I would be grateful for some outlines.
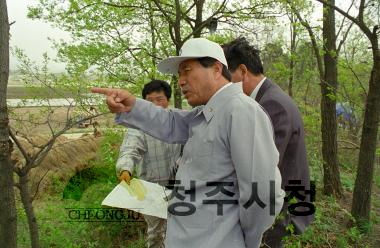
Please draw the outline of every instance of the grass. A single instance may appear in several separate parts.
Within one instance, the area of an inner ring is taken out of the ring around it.
[[[68,185],[60,185],[60,180],[55,182],[57,191],[34,202],[34,207],[39,227],[41,247],[83,248],[92,247],[115,247],[136,248],[145,247],[145,242],[144,238],[145,226],[145,222],[70,222],[69,210],[66,208],[81,208],[85,209],[94,208],[101,208],[101,202],[115,186],[118,183],[115,175],[115,164],[118,153],[118,144],[121,144],[122,138],[122,132],[107,132],[102,142],[99,152],[99,159],[95,161],[92,167],[79,173],[71,179]],[[30,240],[26,216],[18,200],[18,247],[25,248],[30,246]]]
[[[342,199],[337,200],[333,197],[329,197],[321,194],[323,190],[323,170],[321,148],[321,140],[319,128],[318,117],[315,112],[309,110],[308,114],[303,115],[305,124],[307,149],[311,178],[316,182],[317,188],[315,221],[310,225],[302,235],[292,236],[286,240],[286,248],[296,248],[313,247],[317,248],[330,247],[350,247],[354,248],[359,247],[380,247],[380,237],[377,236],[380,231],[380,199],[375,191],[379,192],[380,184],[380,168],[375,172],[374,179],[374,185],[372,201],[371,221],[368,225],[369,231],[367,234],[362,233],[354,226],[352,226],[353,219],[350,213],[352,201],[352,193],[354,188],[356,173],[358,153],[358,149],[339,149],[339,164],[340,174],[344,195]],[[349,131],[339,130],[338,135],[338,139],[347,140],[352,140],[348,132]],[[358,143],[354,139],[352,142]]]
[[[143,236],[144,230],[144,223],[138,222],[70,222],[70,219],[67,208],[99,208],[101,201],[112,190],[113,185],[98,183],[88,188],[80,201],[65,199],[55,196],[46,197],[41,201],[35,203],[36,214],[40,229],[40,238],[42,247],[119,247],[122,245],[125,247],[144,247],[144,240]],[[18,247],[30,247],[30,243],[26,219],[24,214],[19,216]]]
[[[76,94],[72,93],[71,93],[67,90],[60,90],[58,89],[52,90],[45,87],[39,86],[28,87],[22,86],[8,86],[7,89],[7,99],[16,99],[37,98],[65,98],[69,98],[74,96]]]
[[[378,247],[375,240],[377,233],[372,230],[370,233],[366,234],[361,233],[358,228],[350,224],[353,219],[349,211],[339,202],[333,197],[318,195],[317,197],[315,219],[311,226],[301,235],[291,237],[286,239],[286,243],[285,247],[290,248],[316,247],[321,248],[326,247],[351,248],[358,247]]]

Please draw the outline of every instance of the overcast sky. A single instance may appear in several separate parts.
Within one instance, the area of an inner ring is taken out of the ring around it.
[[[55,40],[61,39],[61,38],[69,40],[69,35],[61,30],[51,27],[47,24],[37,20],[32,20],[27,18],[27,7],[36,3],[34,0],[6,0],[7,3],[9,20],[11,22],[16,21],[10,28],[11,37],[10,42],[10,47],[18,47],[24,50],[27,56],[33,61],[42,62],[42,53],[47,52],[50,57],[54,58],[56,54],[55,50],[51,48],[52,45],[48,38],[49,37]],[[64,70],[64,64],[57,64],[52,62],[48,68],[55,72]],[[10,54],[10,69],[13,70],[17,69],[17,60]]]

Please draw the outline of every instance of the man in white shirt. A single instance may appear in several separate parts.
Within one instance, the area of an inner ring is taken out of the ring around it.
[[[129,128],[121,145],[119,154],[119,158],[116,164],[116,171],[120,180],[124,180],[129,184],[131,178],[131,174],[135,171],[138,178],[151,182],[157,183],[163,186],[169,185],[169,180],[174,179],[176,169],[176,162],[180,155],[180,145],[176,144],[169,144],[161,141],[139,130]],[[165,109],[168,108],[171,95],[171,90],[170,86],[167,82],[159,80],[153,80],[143,86],[142,94],[143,98],[152,103]],[[163,248],[166,229],[166,220],[155,216],[144,215],[144,219],[147,225],[147,248]]]
[[[165,110],[141,99],[137,99],[127,91],[115,89],[93,88],[92,92],[107,95],[107,103],[111,112],[117,113],[116,122],[126,126],[138,128],[151,135],[166,142],[185,144],[183,155],[179,161],[179,167],[176,177],[176,187],[172,198],[169,203],[166,248],[197,248],[201,247],[216,248],[255,248],[259,246],[263,232],[270,227],[281,208],[284,196],[281,187],[281,177],[277,166],[278,154],[273,138],[273,129],[269,119],[258,103],[244,94],[240,85],[230,83],[231,79],[223,51],[220,45],[203,38],[194,38],[184,43],[179,56],[171,57],[160,62],[158,69],[165,73],[178,73],[181,90],[190,105],[196,107],[190,111],[178,110]]]

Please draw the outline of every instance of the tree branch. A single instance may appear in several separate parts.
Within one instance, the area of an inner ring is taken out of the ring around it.
[[[46,176],[50,170],[51,169],[48,169],[41,178],[38,182],[38,185],[37,183],[35,194],[31,197],[31,201],[33,201],[37,195],[40,187],[40,185],[43,180]]]
[[[173,24],[173,21],[168,14],[163,8],[160,3],[161,2],[157,0],[153,0],[155,4],[157,7],[167,20],[170,26],[170,24]]]
[[[365,94],[366,95],[368,95],[367,91],[364,86],[360,78],[356,73],[354,69],[349,65],[348,61],[349,61],[347,57],[347,53],[345,51],[345,58],[347,66],[346,68],[347,68],[351,71],[358,82],[360,86]]]
[[[339,29],[336,35],[338,37],[340,33],[343,29],[345,21],[345,19],[348,17],[343,16],[342,24],[341,24]],[[354,1],[352,1],[350,6],[347,11],[348,13],[352,7],[354,3]]]
[[[342,40],[340,41],[337,49],[337,50],[338,55],[340,51],[342,47],[342,46],[346,40],[348,36],[349,32],[353,26],[353,24],[355,23],[351,22],[349,27],[346,31],[346,32],[343,36]]]
[[[364,14],[365,4],[365,0],[361,0],[360,3],[358,17],[359,22],[364,23],[364,17],[363,19]]]
[[[29,162],[31,158],[26,151],[17,138],[11,130],[12,129],[9,129],[9,133],[12,139],[15,143],[20,151],[24,157],[26,161],[27,164]]]
[[[324,77],[324,70],[322,62],[322,59],[319,52],[320,52],[318,46],[316,38],[308,22],[304,21],[304,20],[298,11],[299,10],[296,10],[291,1],[292,0],[289,0],[287,1],[292,10],[296,15],[298,19],[299,19],[301,23],[306,29],[307,30],[312,43],[312,46],[316,57],[319,75],[320,75],[320,80],[322,81]]]
[[[105,5],[118,8],[141,8],[141,6],[133,5],[121,5],[109,2],[101,2]]]
[[[213,17],[214,19],[216,15],[220,14],[226,6],[227,0],[224,0],[218,9],[210,16],[204,21],[195,29],[188,35],[182,40],[185,41],[189,39],[193,36],[194,33],[198,32],[204,28]],[[221,18],[219,17],[220,18],[216,18],[217,19]]]
[[[54,135],[53,136],[45,145],[43,145],[41,149],[34,155],[26,166],[22,168],[21,173],[23,175],[27,174],[30,170],[31,169],[36,167],[41,163],[53,146],[57,138],[63,134],[74,126],[80,123],[94,118],[105,114],[106,113],[103,113],[99,114],[93,115],[73,122],[70,120],[67,122],[65,127]]]
[[[371,40],[372,35],[371,31],[365,24],[363,19],[364,5],[365,0],[361,0],[358,17],[356,18],[350,15],[346,12],[334,5],[332,5],[324,0],[315,0],[332,8],[333,8],[342,15],[346,17],[346,18],[350,20],[354,23],[364,32],[367,37]]]

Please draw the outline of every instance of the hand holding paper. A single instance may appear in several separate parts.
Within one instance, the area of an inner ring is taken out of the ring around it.
[[[167,213],[168,203],[165,199],[171,193],[166,188],[157,184],[134,178],[130,181],[130,185],[123,181],[113,189],[111,193],[103,200],[102,205],[120,208],[124,208],[128,209],[144,214],[158,217],[166,219],[167,217]]]

